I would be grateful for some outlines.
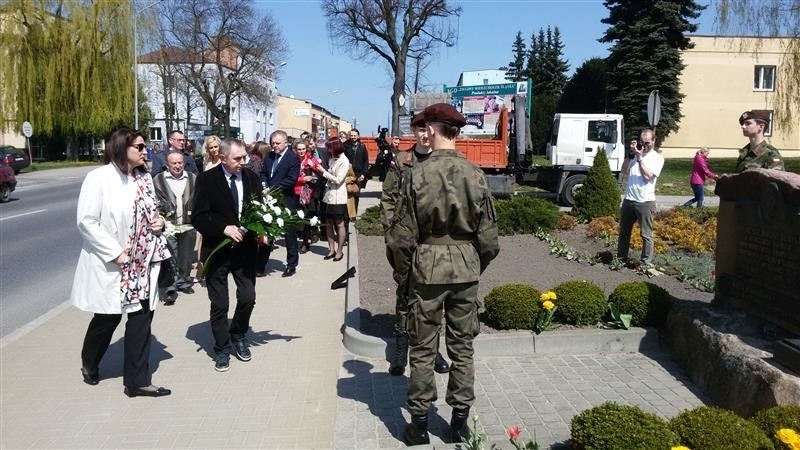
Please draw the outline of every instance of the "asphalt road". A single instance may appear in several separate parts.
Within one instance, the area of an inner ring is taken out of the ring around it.
[[[8,203],[0,204],[0,338],[6,336],[68,300],[81,243],[76,224],[76,207],[83,176],[95,167],[78,167],[26,173],[17,176],[18,184]]]

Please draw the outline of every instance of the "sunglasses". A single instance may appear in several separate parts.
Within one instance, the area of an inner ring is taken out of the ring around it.
[[[140,143],[138,144],[132,144],[131,147],[135,148],[140,152],[142,152],[146,150],[146,146],[144,143]]]

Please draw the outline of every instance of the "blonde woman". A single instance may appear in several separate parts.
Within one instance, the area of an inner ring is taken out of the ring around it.
[[[219,150],[221,141],[219,137],[212,135],[206,138],[202,147],[204,160],[203,169],[206,171],[220,164],[221,158],[220,160]]]

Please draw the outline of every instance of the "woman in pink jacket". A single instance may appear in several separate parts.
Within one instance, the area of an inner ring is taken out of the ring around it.
[[[703,147],[697,151],[693,161],[693,168],[691,174],[690,182],[694,197],[682,205],[685,206],[689,206],[696,202],[699,209],[703,206],[704,194],[704,188],[706,176],[715,180],[719,177],[708,168],[708,163],[707,163],[709,151],[707,147]]]

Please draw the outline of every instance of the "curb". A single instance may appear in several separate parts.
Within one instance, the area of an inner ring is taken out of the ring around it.
[[[475,355],[480,357],[542,355],[645,352],[660,349],[660,338],[657,329],[635,327],[627,330],[587,329],[554,330],[537,335],[529,331],[506,331],[476,336],[474,343]],[[381,338],[364,334],[360,330],[360,303],[357,234],[352,222],[350,228],[350,243],[348,247],[348,267],[355,267],[356,271],[355,276],[347,283],[345,299],[346,309],[343,330],[343,343],[346,349],[355,355],[371,358],[387,358],[394,345],[394,338]]]

